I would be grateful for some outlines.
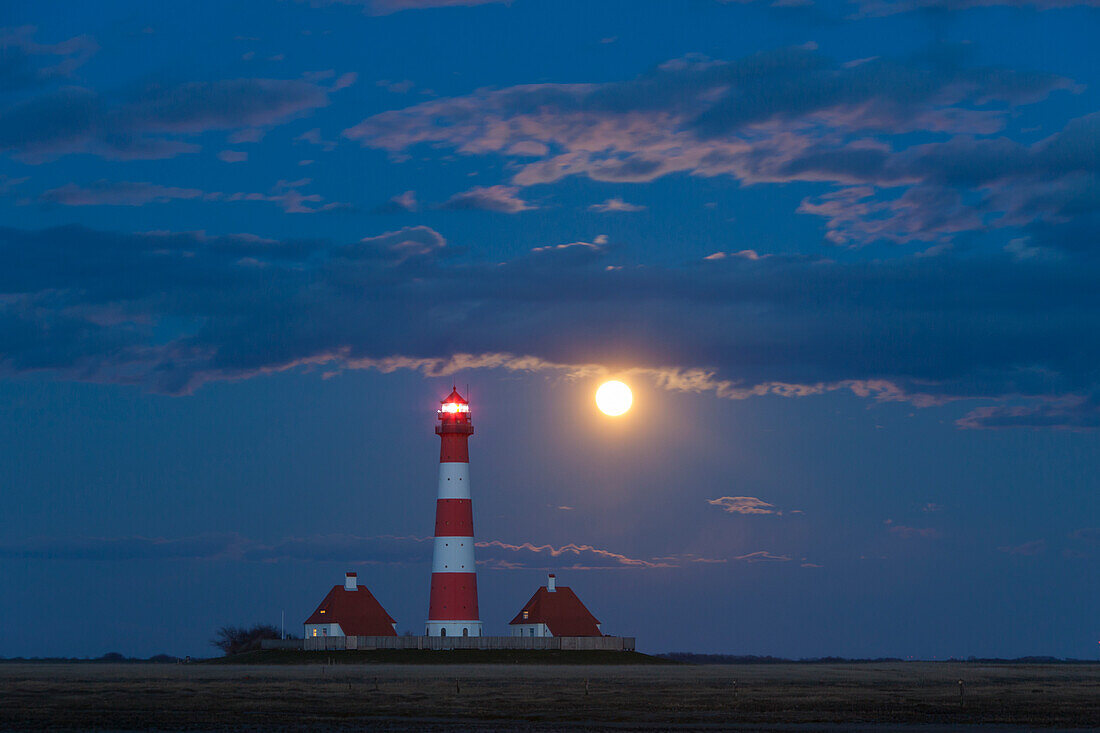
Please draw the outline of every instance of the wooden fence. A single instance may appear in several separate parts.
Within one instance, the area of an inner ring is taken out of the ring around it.
[[[262,640],[262,649],[282,649],[318,651],[393,649],[408,650],[443,650],[466,649],[491,650],[546,650],[635,651],[635,638],[610,636],[596,637],[528,637],[494,636],[470,637],[402,636],[389,637],[359,636],[320,636],[297,640]]]

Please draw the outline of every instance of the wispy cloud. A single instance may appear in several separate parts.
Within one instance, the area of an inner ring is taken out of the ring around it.
[[[245,162],[248,158],[248,153],[243,151],[223,150],[218,153],[218,158],[224,162],[229,163]]]
[[[324,139],[319,128],[313,128],[301,134],[294,138],[294,142],[305,142],[320,147],[326,152],[334,150],[337,142]]]
[[[1100,427],[1100,389],[1087,394],[1074,394],[1033,401],[1024,404],[983,406],[972,410],[955,422],[959,427],[971,429],[998,429],[1015,428],[1081,430],[1092,430]]]
[[[782,513],[772,504],[755,497],[738,496],[734,497],[724,496],[716,499],[707,500],[708,504],[722,508],[725,512],[749,515],[781,515]]]
[[[207,192],[198,189],[162,185],[145,182],[135,182],[99,180],[87,185],[71,183],[44,192],[38,198],[39,202],[71,206],[141,206],[152,203],[166,203],[172,200],[186,200],[201,199],[207,196]]]
[[[519,188],[514,186],[495,185],[486,187],[475,187],[463,192],[456,194],[440,205],[438,208],[452,210],[483,210],[504,213],[517,213],[538,208],[518,196]]]
[[[256,541],[236,533],[215,533],[182,538],[130,536],[118,537],[38,538],[24,541],[0,543],[0,559],[118,561],[149,559],[251,562],[339,562],[347,564],[400,565],[430,563],[434,545],[432,538],[409,535],[360,536],[345,534],[331,534],[290,537],[271,542]],[[526,542],[516,543],[489,540],[477,542],[479,564],[490,569],[549,569],[596,570],[619,569],[662,569],[728,562],[691,553],[649,558],[635,557],[587,544],[570,543],[559,546]],[[756,552],[733,559],[749,562],[790,559],[765,552]]]
[[[789,562],[792,558],[785,555],[780,555],[764,551],[758,551],[739,556],[734,559],[752,563],[761,562]]]
[[[199,189],[169,186],[145,182],[99,180],[86,185],[72,183],[46,191],[37,198],[39,202],[68,206],[138,206],[167,203],[174,200],[195,200],[209,202],[264,202],[278,204],[286,213],[314,213],[336,209],[347,208],[348,204],[337,202],[326,202],[321,195],[304,193],[300,190],[310,184],[311,179],[301,179],[294,181],[279,181],[267,193],[203,191]]]
[[[0,149],[28,163],[40,163],[73,153],[86,153],[112,159],[160,159],[200,150],[197,138],[204,133],[219,130],[232,131],[267,127],[287,122],[328,104],[330,89],[302,80],[248,78],[175,84],[150,82],[140,88],[107,94],[84,88],[66,87],[6,105],[0,113]]]
[[[620,198],[612,198],[608,199],[602,203],[593,204],[588,207],[589,210],[600,213],[611,213],[634,212],[645,210],[645,206],[631,204]]]
[[[65,80],[99,50],[98,43],[90,35],[79,35],[54,43],[43,43],[36,40],[37,30],[33,25],[0,29],[0,91],[22,90]]]
[[[374,213],[381,214],[387,214],[408,213],[418,211],[419,204],[414,190],[408,190],[401,194],[392,197],[384,203],[378,206],[374,209]]]
[[[600,567],[668,568],[677,566],[669,562],[631,557],[589,545],[568,544],[557,547],[550,545],[535,545],[531,543],[511,544],[495,540],[476,542],[478,548],[502,551],[501,560],[527,557],[532,554],[545,557],[547,562],[551,562],[560,567],[563,562],[569,567],[576,569],[586,569]],[[531,567],[529,559],[524,562],[524,567]]]
[[[904,539],[912,539],[916,538],[931,539],[938,538],[940,534],[939,530],[932,528],[920,528],[890,523],[889,532],[894,535]]]

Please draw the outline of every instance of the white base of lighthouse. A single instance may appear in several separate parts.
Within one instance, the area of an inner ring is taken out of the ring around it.
[[[465,621],[459,620],[452,621],[428,621],[425,634],[428,636],[446,636],[451,637],[455,636],[460,637],[464,636],[477,637],[482,635],[482,622],[478,620]]]

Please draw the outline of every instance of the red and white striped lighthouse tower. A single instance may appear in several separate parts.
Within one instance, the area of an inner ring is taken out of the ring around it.
[[[479,618],[469,473],[468,438],[473,432],[469,403],[455,389],[443,400],[437,415],[440,422],[435,429],[441,440],[439,484],[436,512],[435,539],[429,613],[426,631],[427,636],[481,636],[482,625]]]

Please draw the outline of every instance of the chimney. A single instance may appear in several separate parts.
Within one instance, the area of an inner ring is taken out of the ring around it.
[[[357,589],[357,574],[354,572],[347,572],[345,579],[345,590],[354,591]]]
[[[555,574],[552,573],[548,575],[548,581],[547,588],[548,592],[556,592],[556,579]]]

